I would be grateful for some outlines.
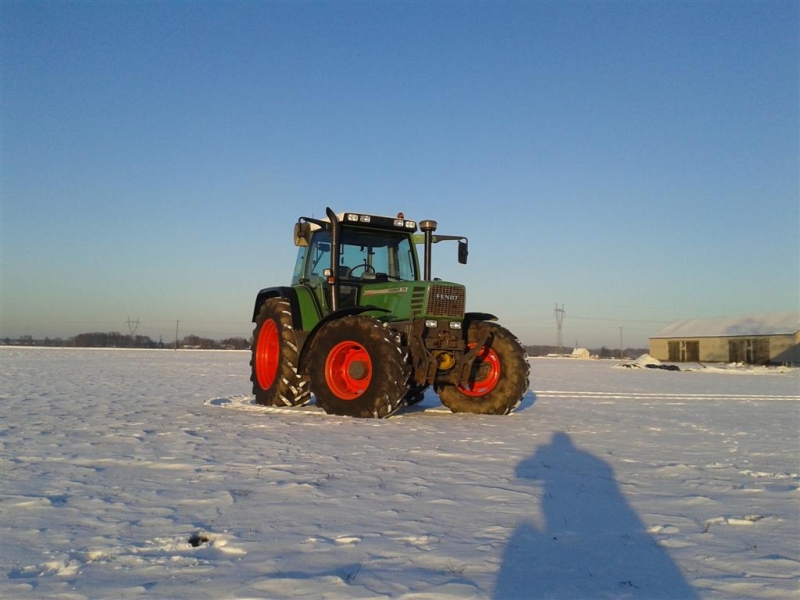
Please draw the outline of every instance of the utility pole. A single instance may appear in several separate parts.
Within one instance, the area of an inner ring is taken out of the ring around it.
[[[623,354],[624,350],[623,339],[623,327],[621,326],[619,327],[620,333],[620,357],[621,361],[624,357]]]
[[[176,323],[175,343],[175,351],[177,351],[178,347],[178,334],[179,320],[177,320]]]
[[[565,312],[563,302],[560,309],[556,302],[554,313],[556,319],[557,327],[557,352],[559,355],[562,354],[563,339],[562,327],[565,316]]]

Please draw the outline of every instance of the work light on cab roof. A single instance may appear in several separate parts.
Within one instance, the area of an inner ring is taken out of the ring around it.
[[[366,214],[354,213],[344,213],[342,220],[347,223],[357,223],[371,225],[377,227],[390,227],[416,231],[417,227],[416,222],[405,219],[403,213],[398,213],[396,218],[376,216]]]

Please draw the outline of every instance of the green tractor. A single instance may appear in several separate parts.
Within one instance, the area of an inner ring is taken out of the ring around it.
[[[401,407],[419,402],[430,385],[450,411],[485,414],[508,414],[519,404],[529,386],[529,366],[525,351],[513,333],[497,324],[495,315],[465,311],[465,286],[431,278],[431,246],[444,240],[457,241],[459,263],[466,264],[468,249],[465,237],[435,235],[436,222],[428,220],[417,223],[398,214],[397,218],[353,213],[336,214],[328,207],[326,219],[300,217],[294,228],[294,241],[299,250],[291,285],[261,289],[257,294],[253,316],[255,326],[252,343],[251,376],[256,403],[269,406],[300,406],[308,403],[313,392],[317,405],[330,414],[372,418],[388,417]],[[424,266],[421,274],[416,244],[424,244]]]

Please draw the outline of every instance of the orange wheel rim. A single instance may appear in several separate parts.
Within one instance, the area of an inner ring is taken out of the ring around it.
[[[256,347],[255,366],[257,380],[261,389],[269,389],[273,384],[278,371],[279,362],[280,340],[277,326],[274,320],[271,319],[264,322],[260,330]]]
[[[480,370],[482,374],[481,378],[471,378],[467,386],[458,385],[458,389],[467,396],[477,397],[482,396],[490,392],[495,388],[499,381],[501,373],[500,360],[496,352],[492,349],[488,347],[483,347],[478,353],[474,363],[473,372]],[[475,344],[469,344],[470,349],[475,347]]]
[[[372,376],[372,362],[369,354],[363,346],[353,341],[347,341],[337,344],[330,352],[326,360],[325,369],[326,382],[331,391],[339,398],[345,400],[353,400],[361,396],[369,386]]]

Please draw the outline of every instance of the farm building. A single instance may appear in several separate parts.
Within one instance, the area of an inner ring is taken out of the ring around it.
[[[572,352],[570,356],[573,358],[584,359],[588,359],[592,357],[588,349],[582,348],[576,348]]]
[[[764,315],[724,318],[683,320],[671,323],[650,338],[650,355],[662,361],[677,362],[742,362],[754,364],[800,364],[800,313],[791,312]]]

